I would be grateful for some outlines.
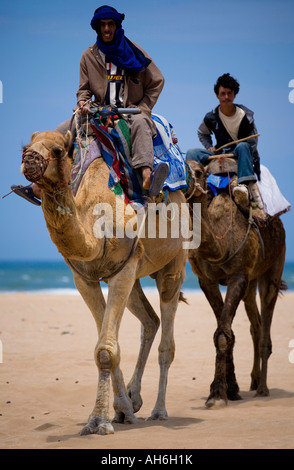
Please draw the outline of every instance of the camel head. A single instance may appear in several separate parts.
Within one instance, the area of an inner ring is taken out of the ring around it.
[[[38,183],[44,176],[48,182],[57,183],[64,184],[70,177],[70,170],[66,170],[65,162],[72,139],[70,131],[64,136],[57,131],[47,131],[42,133],[36,132],[31,136],[31,142],[23,148],[21,171],[29,182]]]
[[[187,160],[186,162],[188,165],[190,169],[192,177],[191,190],[189,190],[188,194],[188,198],[191,198],[192,196],[197,198],[201,197],[207,193],[206,187],[207,189],[206,180],[207,172],[204,166],[199,162],[193,161],[195,160]]]

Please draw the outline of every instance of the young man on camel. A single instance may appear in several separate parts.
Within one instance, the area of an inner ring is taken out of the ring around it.
[[[80,81],[77,96],[77,104],[80,112],[85,115],[88,110],[86,103],[94,96],[94,103],[99,106],[109,106],[129,108],[139,108],[140,114],[128,115],[126,122],[130,131],[132,146],[132,166],[141,175],[143,189],[148,191],[150,196],[156,196],[161,190],[169,171],[168,165],[163,163],[158,165],[153,173],[154,154],[153,149],[153,139],[156,135],[156,127],[151,118],[151,112],[164,86],[164,78],[155,64],[145,51],[126,37],[122,28],[122,22],[125,16],[112,7],[104,5],[95,10],[94,15],[91,21],[91,26],[97,33],[96,43],[88,48],[82,55],[80,63]],[[25,188],[21,186],[12,186],[13,191],[31,202],[40,205],[40,189],[34,184]],[[56,128],[62,133],[66,133],[70,126],[70,121],[67,121]]]
[[[214,87],[214,91],[219,101],[219,106],[206,114],[203,121],[198,128],[198,138],[206,149],[191,149],[187,151],[186,159],[192,159],[198,161],[204,165],[208,164],[208,157],[216,154],[216,149],[231,142],[257,134],[252,111],[240,104],[234,104],[235,98],[239,91],[240,86],[236,79],[226,73],[219,77]],[[233,194],[244,200],[248,199],[248,189],[261,210],[263,205],[256,183],[257,177],[260,178],[260,167],[259,156],[257,150],[257,138],[255,137],[246,142],[242,142],[236,145],[228,146],[222,151],[226,153],[234,153],[238,159],[238,184],[233,190]],[[215,147],[212,142],[211,134],[214,134],[216,141]]]

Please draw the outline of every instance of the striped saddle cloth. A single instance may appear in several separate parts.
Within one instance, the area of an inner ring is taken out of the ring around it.
[[[123,198],[126,203],[130,203],[134,206],[146,206],[147,198],[143,193],[141,183],[137,174],[132,167],[131,139],[129,130],[125,121],[121,119],[116,123],[114,127],[106,127],[98,123],[96,119],[92,118],[90,124],[96,138],[91,141],[88,145],[84,142],[82,147],[76,144],[74,154],[74,161],[72,173],[72,188],[75,195],[82,177],[89,165],[97,158],[102,156],[110,169],[108,185],[118,196]],[[184,157],[180,149],[173,139],[173,132],[172,127],[164,117],[152,113],[151,117],[155,122],[157,130],[157,136],[153,139],[154,161],[154,169],[161,161],[169,164],[169,173],[163,188],[166,192],[184,189],[187,187],[186,178],[186,170]]]

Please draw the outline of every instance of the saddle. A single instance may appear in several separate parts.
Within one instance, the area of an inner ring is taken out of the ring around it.
[[[231,173],[237,174],[238,170],[238,166],[237,157],[233,154],[220,154],[222,155],[217,155],[209,157],[208,160],[209,162],[207,166],[209,173],[219,175],[226,175],[226,176]]]
[[[208,174],[207,183],[215,197],[218,194],[219,190],[228,188],[229,185],[231,192],[237,186],[238,162],[237,157],[233,154],[222,154],[209,157],[209,162],[207,166]],[[249,211],[257,222],[263,224],[267,217],[263,210],[260,210],[255,202],[252,193],[247,203],[241,203],[234,198],[233,199],[237,206],[242,212]],[[261,194],[256,184],[255,186],[261,198]]]
[[[127,125],[123,118],[116,120],[112,126],[101,124],[100,115],[92,117],[89,121],[85,119],[77,123],[77,143],[73,155],[72,188],[75,195],[83,175],[90,164],[98,157],[103,157],[110,170],[108,185],[118,197],[122,198],[128,203],[137,208],[145,207],[148,202],[148,198],[143,192],[139,174],[132,166],[132,154],[131,135]],[[154,172],[160,163],[168,164],[169,172],[162,189],[166,199],[168,192],[180,190],[187,187],[184,156],[173,137],[173,129],[170,123],[162,116],[152,113],[151,118],[156,126],[157,134],[153,141],[154,163]]]

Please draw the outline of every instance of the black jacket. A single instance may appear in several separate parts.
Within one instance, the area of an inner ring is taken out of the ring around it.
[[[211,135],[213,133],[216,140],[216,148],[220,147],[234,140],[232,138],[229,134],[223,124],[219,116],[219,105],[213,110],[206,114],[202,123],[198,129],[198,136],[200,141],[204,146],[207,149],[213,145]],[[235,105],[244,110],[245,114],[240,124],[238,135],[238,139],[241,139],[257,133],[257,132],[254,120],[254,112],[242,105],[237,104]],[[254,139],[248,140],[248,144],[251,145],[254,170],[260,180],[260,160],[257,148],[257,138],[252,138]],[[227,153],[232,152],[236,145],[234,144],[224,150]]]

